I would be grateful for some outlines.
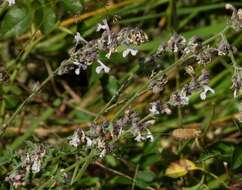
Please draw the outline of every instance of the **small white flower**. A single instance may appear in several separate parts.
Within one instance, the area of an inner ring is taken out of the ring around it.
[[[71,140],[69,142],[70,145],[76,147],[78,147],[81,143],[79,132],[79,130],[76,130],[71,138]]]
[[[15,4],[15,0],[7,0],[7,1],[10,7],[11,6]]]
[[[181,99],[182,105],[188,105],[189,103],[189,97],[185,96],[182,96]]]
[[[146,138],[141,135],[141,133],[138,133],[138,134],[135,138],[134,140],[138,142],[141,142],[145,140]]]
[[[96,73],[99,74],[103,72],[104,70],[105,73],[109,73],[110,72],[110,68],[107,66],[103,64],[105,63],[103,63],[99,60],[96,61],[101,65],[97,67],[96,68]]]
[[[75,40],[76,44],[79,44],[79,41],[80,43],[82,39],[80,34],[81,33],[77,32],[74,37],[74,42]]]
[[[102,24],[100,23],[98,23],[97,28],[96,32],[97,30],[97,32],[101,30],[109,30],[109,25],[108,27],[107,21],[105,18],[103,21],[102,19]]]
[[[149,108],[149,112],[154,115],[159,115],[160,113],[158,109],[157,108],[157,104],[154,102],[150,103],[151,107]]]
[[[225,9],[234,9],[233,5],[232,5],[228,3],[226,4],[225,5]]]
[[[31,168],[31,169],[33,173],[38,173],[40,171],[41,165],[41,160],[39,159],[35,159]]]
[[[239,18],[239,20],[242,20],[242,9],[238,9],[237,14]]]
[[[106,149],[103,149],[100,154],[99,156],[100,158],[104,158],[106,154]]]
[[[87,69],[87,65],[80,63],[76,61],[74,61],[73,64],[78,66],[77,67],[75,70],[75,74],[78,75],[80,74],[80,70],[86,70]]]
[[[154,140],[154,137],[151,132],[147,129],[147,132],[146,139],[150,141],[151,142],[155,141]]]
[[[81,33],[77,32],[74,37],[74,40],[76,44],[79,44],[80,42],[89,43],[79,34]]]
[[[92,140],[88,137],[86,137],[86,144],[87,148],[90,148],[92,145]]]
[[[207,96],[207,93],[210,92],[213,94],[215,94],[215,91],[213,89],[206,85],[203,85],[203,90],[200,94],[200,98],[203,100],[205,100]]]
[[[138,50],[130,48],[127,48],[127,49],[123,51],[123,56],[124,58],[128,56],[130,53],[133,57],[134,56],[138,53]]]

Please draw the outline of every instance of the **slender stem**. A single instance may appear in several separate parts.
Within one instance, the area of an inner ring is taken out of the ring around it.
[[[177,107],[178,119],[177,123],[179,127],[182,127],[182,114],[181,105],[178,105]],[[179,75],[180,68],[178,64],[176,74],[176,87],[178,91],[180,87],[180,73]],[[176,63],[178,59],[178,55],[176,52],[175,54],[175,61]]]
[[[53,74],[48,76],[40,85],[37,89],[36,89],[21,103],[16,110],[11,116],[2,126],[0,133],[0,138],[3,135],[7,128],[13,121],[17,115],[31,99],[37,94],[38,94],[38,93],[45,85],[47,83],[54,77],[57,72],[59,68],[57,68],[53,73]]]
[[[190,56],[192,55],[187,55],[189,56],[182,57],[173,64],[168,67],[164,70],[161,71],[156,74],[144,84],[144,86],[137,90],[136,91],[129,99],[126,103],[126,104],[121,107],[120,109],[115,115],[113,119],[113,120],[119,117],[128,106],[138,97],[142,94],[148,91],[151,80],[157,79],[177,66],[181,64],[186,60],[192,57]]]
[[[122,91],[126,88],[129,83],[134,77],[134,75],[131,75],[121,86],[115,94],[116,95],[113,95],[109,102],[105,105],[105,106],[97,115],[94,120],[94,122],[97,121],[97,120],[110,106],[113,102],[115,100],[119,97]]]
[[[93,160],[96,155],[96,150],[94,149],[92,149],[90,153],[89,153],[85,159],[84,163],[79,171],[72,182],[70,183],[72,184],[81,178],[84,173],[87,169],[90,164]]]
[[[220,182],[225,188],[229,188],[226,183],[219,178],[219,177],[212,173],[208,171],[203,168],[198,168],[199,170],[207,174],[208,174]]]
[[[133,190],[135,189],[136,179],[139,169],[139,165],[137,165],[136,168],[135,173],[133,178],[132,189]]]

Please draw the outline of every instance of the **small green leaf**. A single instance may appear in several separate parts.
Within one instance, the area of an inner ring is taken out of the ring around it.
[[[68,11],[70,11],[74,13],[79,13],[81,12],[83,8],[82,5],[79,0],[62,0],[63,7]]]
[[[43,0],[38,0],[40,1],[36,2],[38,6],[38,9],[36,9],[35,17],[35,21],[37,26],[44,34],[48,34],[55,26],[56,20],[56,16],[54,10],[51,5]]]
[[[10,9],[4,17],[0,27],[0,35],[3,37],[10,37],[17,36],[27,31],[31,24],[31,16],[30,11],[28,11],[26,7],[14,7]]]
[[[242,166],[242,149],[241,148],[237,150],[236,150],[233,156],[233,169],[237,169]]]
[[[150,182],[154,180],[155,176],[155,174],[153,172],[149,171],[139,171],[137,175],[136,180],[139,181]]]
[[[118,164],[115,158],[116,157],[114,157],[111,155],[107,155],[105,159],[106,159],[107,164],[111,165],[112,167],[116,167]]]
[[[19,101],[15,96],[11,95],[6,95],[8,96],[4,96],[4,99],[6,104],[6,108],[8,109],[12,109],[16,108],[17,104],[18,106]]]

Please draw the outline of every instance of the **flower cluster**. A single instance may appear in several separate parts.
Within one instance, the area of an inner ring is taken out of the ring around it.
[[[12,173],[8,176],[5,179],[5,181],[9,183],[15,188],[16,188],[16,189],[25,185],[24,179],[25,175],[26,174],[24,170],[19,170],[17,171]]]
[[[239,31],[240,31],[240,30],[242,27],[242,9],[238,9],[238,11],[233,5],[229,4],[226,4],[225,7],[227,10],[231,10],[232,11],[231,22],[231,26],[235,29],[233,30]]]
[[[22,154],[21,156],[22,164],[22,168],[26,168],[24,169],[28,172],[31,171],[32,173],[36,173],[40,172],[41,167],[41,163],[43,158],[46,154],[46,150],[42,147],[40,146],[36,146],[34,150],[30,153],[27,152]]]
[[[27,173],[31,172],[34,174],[39,173],[41,168],[41,164],[44,156],[46,155],[46,151],[42,146],[38,146],[36,145],[33,150],[29,153],[30,152],[22,151],[20,152],[21,162],[20,168],[15,171],[5,178],[5,181],[9,182],[11,184],[16,188],[26,185],[24,181]]]
[[[130,54],[134,56],[138,53],[138,50],[133,47],[139,45],[148,41],[147,34],[142,30],[138,28],[133,28],[127,27],[122,29],[118,32],[111,31],[106,19],[99,23],[97,27],[97,31],[103,31],[100,38],[89,41],[86,41],[78,32],[74,37],[75,43],[75,47],[71,49],[70,53],[70,58],[63,61],[59,70],[60,75],[68,72],[74,70],[77,75],[79,75],[81,70],[85,70],[94,63],[98,63],[100,65],[96,67],[96,71],[98,74],[103,73],[110,73],[110,68],[106,65],[104,63],[99,56],[100,52],[106,52],[106,58],[110,59],[112,54],[117,51],[118,46],[123,46],[126,48],[123,52],[123,58]]]
[[[165,114],[170,115],[172,112],[168,105],[166,104],[160,104],[162,103],[158,100],[159,101],[151,102],[150,105],[149,112],[154,115]]]
[[[207,70],[205,69],[203,69],[200,76],[198,78],[194,78],[196,77],[192,75],[192,80],[187,84],[185,84],[181,90],[176,92],[171,95],[169,103],[174,106],[176,106],[187,105],[189,102],[189,96],[195,91],[199,90],[200,92],[200,98],[203,100],[205,100],[207,96],[207,93],[210,92],[215,95],[215,91],[208,85],[209,81],[209,74]]]
[[[141,118],[139,117],[138,113],[127,109],[124,116],[116,121],[112,122],[104,122],[101,124],[92,124],[89,131],[84,131],[78,128],[70,138],[69,143],[72,146],[76,148],[80,146],[86,149],[94,149],[98,150],[100,159],[102,158],[107,154],[113,151],[114,143],[118,141],[123,134],[131,134],[134,138],[135,141],[139,142],[143,141],[148,140],[152,142],[155,139],[148,128],[150,125],[154,124],[154,120],[150,120],[142,122]]]
[[[242,87],[242,75],[241,70],[238,70],[236,69],[233,75],[232,80],[232,87],[231,87],[234,93],[234,98],[237,97],[238,93],[241,91]]]
[[[158,94],[164,90],[164,88],[168,81],[168,79],[166,75],[162,75],[159,79],[154,79],[150,82],[149,86],[151,90],[152,88],[152,91],[154,94]]]
[[[175,53],[181,56],[186,56],[190,55],[198,64],[200,64],[204,65],[210,63],[215,57],[220,56],[228,55],[230,49],[233,53],[237,51],[235,47],[231,46],[227,41],[223,40],[219,43],[218,47],[211,47],[208,45],[203,45],[203,41],[201,37],[195,36],[191,37],[188,41],[181,35],[179,35],[175,33],[165,44],[161,44],[159,48],[157,50],[153,58],[161,58],[164,53],[168,52]]]

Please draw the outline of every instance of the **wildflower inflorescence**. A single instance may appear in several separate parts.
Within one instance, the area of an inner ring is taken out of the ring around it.
[[[116,121],[110,122],[105,121],[101,124],[97,124],[93,123],[88,131],[84,132],[84,131],[78,128],[70,139],[69,144],[74,147],[82,147],[85,149],[96,148],[99,153],[99,157],[102,158],[108,153],[114,150],[113,149],[114,143],[118,141],[124,134],[129,134],[133,136],[135,141],[139,142],[149,140],[147,141],[152,141],[155,139],[148,128],[150,125],[154,124],[154,120],[142,121],[138,113],[131,110],[127,110],[124,116]]]
[[[41,169],[43,159],[46,154],[46,150],[41,146],[39,145],[35,145],[33,149],[29,151],[23,150],[20,151],[19,155],[21,159],[20,167],[15,171],[9,174],[5,179],[5,181],[6,181],[13,185],[13,187],[18,188],[25,185],[25,182],[26,174],[32,173],[35,174],[39,173]]]
[[[77,32],[74,39],[76,46],[70,50],[70,58],[63,61],[59,70],[59,74],[63,74],[68,72],[74,69],[76,74],[79,75],[81,70],[85,70],[94,63],[98,63],[100,65],[96,67],[96,73],[100,74],[101,73],[110,73],[110,68],[101,60],[100,56],[100,52],[106,52],[106,58],[110,59],[112,54],[117,51],[117,47],[124,46],[123,57],[127,57],[130,54],[134,56],[138,53],[138,50],[133,47],[139,45],[148,41],[147,34],[142,30],[138,28],[133,28],[127,27],[122,29],[118,32],[112,32],[105,18],[102,22],[98,24],[97,29],[98,32],[102,31],[102,34],[100,38],[89,41],[87,41]],[[80,45],[81,47],[77,46]]]
[[[208,44],[204,43],[202,38],[198,36],[194,36],[187,40],[184,36],[176,33],[166,42],[160,45],[155,53],[149,60],[153,58],[159,59],[167,53],[172,54],[181,58],[185,57],[189,57],[189,63],[196,63],[192,65],[191,64],[185,65],[185,71],[192,79],[174,92],[172,92],[168,101],[163,103],[159,100],[155,100],[149,104],[149,111],[150,117],[154,116],[158,116],[162,114],[170,115],[172,112],[170,106],[185,106],[189,104],[190,97],[194,92],[199,93],[201,100],[206,100],[208,94],[215,94],[215,90],[210,87],[209,83],[210,79],[208,70],[206,69],[206,65],[212,62],[217,56],[228,56],[230,52],[236,52],[236,48],[230,45],[227,40],[222,39],[217,47],[210,47]],[[96,73],[110,73],[110,68],[102,62],[99,56],[99,51],[106,51],[106,56],[109,60],[112,54],[117,51],[118,46],[122,46],[126,47],[123,53],[123,58],[130,54],[135,55],[139,52],[132,45],[139,45],[147,41],[148,37],[141,29],[128,27],[122,29],[118,32],[113,32],[109,26],[107,20],[103,20],[102,23],[98,24],[97,31],[103,31],[100,38],[88,42],[82,38],[79,33],[75,36],[76,43],[83,43],[82,47],[73,51],[69,60],[75,60],[74,65],[79,65],[77,75],[80,69],[86,69],[95,62],[99,64],[96,68]],[[153,141],[154,138],[147,126],[154,124],[154,120],[142,120],[137,112],[128,109],[122,117],[116,120],[99,124],[94,123],[89,131],[85,132],[79,129],[77,129],[69,142],[69,144],[75,147],[84,146],[86,149],[91,147],[99,150],[99,156],[103,158],[113,147],[113,141],[117,142],[123,135],[128,133],[132,135],[135,141],[139,142],[147,140]],[[157,95],[161,94],[168,82],[168,77],[164,74],[159,77],[152,77],[147,88]],[[232,88],[236,94],[240,87],[240,76],[237,72],[233,78],[233,84]],[[197,130],[189,129],[184,131],[184,136],[187,130],[192,138],[197,136]],[[198,76],[196,66],[202,67]],[[172,136],[178,136],[175,130]]]
[[[188,58],[184,60],[189,60],[185,66],[185,72],[189,75],[190,79],[183,84],[178,86],[176,90],[171,93],[167,102],[158,100],[169,82],[165,72],[157,77],[150,78],[146,91],[151,90],[156,99],[149,103],[148,111],[147,115],[142,118],[140,114],[133,109],[129,108],[125,110],[123,116],[115,118],[112,120],[92,123],[89,130],[85,131],[79,128],[75,130],[73,135],[69,139],[69,144],[75,150],[81,150],[86,153],[96,149],[96,158],[104,158],[107,154],[115,151],[115,147],[122,138],[127,136],[138,142],[148,141],[152,143],[155,139],[149,128],[156,123],[155,119],[163,114],[170,115],[172,112],[172,107],[179,107],[189,105],[190,97],[193,93],[198,93],[201,100],[207,100],[208,93],[215,94],[215,90],[209,85],[210,77],[206,66],[219,56],[227,56],[236,52],[236,48],[230,45],[227,40],[222,39],[217,47],[211,47],[205,43],[200,37],[196,36],[187,39],[183,36],[176,33],[170,37],[166,43],[162,43],[149,60],[155,59],[156,61],[166,55],[174,55],[177,59]],[[82,70],[86,70],[94,64],[97,64],[95,70],[97,74],[106,73],[110,73],[111,68],[101,59],[100,53],[104,52],[107,59],[111,59],[113,53],[117,52],[119,46],[124,49],[122,53],[123,57],[130,55],[135,56],[138,52],[137,46],[148,41],[148,36],[142,29],[129,27],[123,28],[118,32],[113,32],[105,18],[102,22],[97,25],[97,32],[102,32],[101,36],[96,39],[88,41],[83,38],[80,33],[77,32],[74,37],[75,45],[69,52],[70,56],[67,60],[63,61],[59,70],[59,74],[63,74],[72,71],[78,76]],[[29,172],[36,174],[40,172],[43,159],[47,151],[38,145],[32,152],[26,152],[21,154],[21,168],[4,178],[16,188],[24,185],[25,172]],[[171,136],[176,139],[181,140],[185,140],[198,138],[201,132],[199,129],[185,128],[179,128],[172,131]],[[231,21],[231,25],[236,31],[241,28],[242,13],[241,9],[237,10],[231,5],[226,5],[226,8],[233,11]],[[236,68],[232,80],[232,89],[236,98],[242,86],[242,77],[240,69]]]

